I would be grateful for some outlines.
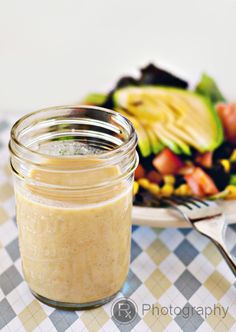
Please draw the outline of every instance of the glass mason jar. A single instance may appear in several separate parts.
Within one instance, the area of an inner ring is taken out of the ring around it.
[[[24,276],[33,294],[41,301],[56,307],[79,309],[103,304],[112,299],[121,288],[127,276],[130,259],[131,220],[133,176],[138,160],[136,151],[137,137],[132,124],[124,117],[116,112],[96,107],[85,106],[57,107],[38,111],[22,117],[12,128],[10,144],[10,161],[13,174],[20,248]]]

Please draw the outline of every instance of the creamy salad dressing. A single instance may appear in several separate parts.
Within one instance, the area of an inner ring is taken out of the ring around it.
[[[17,220],[22,261],[25,277],[31,289],[37,294],[51,300],[69,303],[87,303],[109,297],[119,291],[127,276],[130,259],[130,240],[132,193],[132,183],[127,184],[127,180],[115,184],[95,189],[90,196],[86,191],[78,196],[70,192],[52,190],[32,184],[15,185],[17,209]],[[49,184],[67,186],[67,185],[82,186],[103,183],[119,175],[119,170],[117,166],[100,167],[102,162],[97,158],[89,156],[82,161],[83,170],[81,170],[81,162],[72,158],[66,158],[49,159],[46,169],[31,169],[30,178],[34,180]],[[50,166],[59,165],[63,168],[63,163],[73,169],[73,176],[69,173],[63,175],[59,172],[50,172]],[[91,170],[90,165],[98,165],[97,169]],[[85,164],[89,167],[84,169]]]

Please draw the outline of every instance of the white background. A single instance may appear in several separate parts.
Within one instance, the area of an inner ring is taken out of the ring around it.
[[[39,0],[0,0],[0,112],[6,115],[10,112],[25,113],[43,107],[62,104],[70,104],[78,102],[86,93],[96,91],[107,91],[121,75],[135,72],[140,67],[151,61],[163,65],[179,74],[194,81],[199,77],[201,72],[205,70],[217,79],[222,89],[229,98],[236,98],[236,0],[144,0]]]

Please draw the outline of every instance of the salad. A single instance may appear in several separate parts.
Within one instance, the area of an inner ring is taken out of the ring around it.
[[[134,191],[135,195],[134,204],[144,206],[160,207],[159,197],[172,195],[183,196],[196,196],[211,199],[223,198],[228,199],[236,198],[236,104],[228,102],[222,94],[213,78],[204,73],[194,89],[190,89],[188,82],[167,71],[150,64],[141,70],[138,78],[127,76],[121,78],[113,89],[106,94],[92,93],[85,98],[84,103],[109,108],[121,113],[133,123],[138,136],[138,152],[140,160],[135,176]]]

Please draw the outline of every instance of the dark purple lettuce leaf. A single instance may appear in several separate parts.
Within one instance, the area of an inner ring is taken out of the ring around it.
[[[157,85],[175,87],[186,89],[188,88],[188,82],[182,79],[177,77],[171,73],[162,69],[159,68],[152,64],[150,64],[145,67],[141,69],[140,85]]]

